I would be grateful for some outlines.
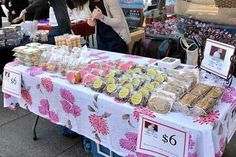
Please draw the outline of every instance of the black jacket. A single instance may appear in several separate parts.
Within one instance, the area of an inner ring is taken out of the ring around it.
[[[26,11],[30,13],[30,12],[34,12],[34,10],[40,7],[45,1],[49,1],[50,5],[53,9],[56,17],[60,32],[60,34],[71,33],[70,23],[70,19],[68,13],[66,3],[67,5],[66,0],[34,0],[33,3],[26,8]]]
[[[10,12],[14,10],[19,17],[20,12],[27,7],[28,7],[29,3],[28,0],[5,0],[5,5],[6,7]]]

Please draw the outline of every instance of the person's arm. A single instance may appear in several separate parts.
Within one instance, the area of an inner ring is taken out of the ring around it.
[[[40,6],[46,2],[43,1],[49,1],[47,0],[34,0],[28,7],[24,9],[26,12],[27,13],[34,12],[37,8],[42,7]]]
[[[11,22],[15,23],[19,22],[19,21],[24,19],[26,13],[31,13],[38,9],[41,5],[45,3],[45,1],[48,1],[46,0],[34,0],[36,1],[32,1],[34,2],[32,3],[26,8],[22,10],[19,16],[19,17],[16,18]]]
[[[123,13],[118,0],[107,0],[108,6],[108,8],[112,16],[113,17],[104,16],[106,15],[102,15],[99,17],[95,19],[97,19],[101,20],[101,21],[110,26],[114,28],[119,27],[120,27],[121,22],[122,23],[121,19],[123,18]]]

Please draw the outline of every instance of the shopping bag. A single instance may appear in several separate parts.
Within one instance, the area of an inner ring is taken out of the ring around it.
[[[185,50],[186,54],[186,64],[191,65],[193,65],[197,66],[198,64],[198,55],[201,50],[200,49],[198,45],[194,42],[190,44],[189,45],[186,39],[182,37],[181,39],[180,37],[180,44],[183,50]]]

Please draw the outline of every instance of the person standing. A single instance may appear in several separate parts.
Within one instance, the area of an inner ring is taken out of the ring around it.
[[[8,14],[8,18],[9,22],[12,22],[12,20],[18,17],[23,9],[27,7],[29,4],[28,0],[5,0],[5,5],[9,12]]]
[[[50,4],[50,8],[51,6],[53,10],[55,15],[56,21],[58,25],[58,29],[60,34],[71,33],[70,22],[70,20],[67,9],[66,0],[34,0],[31,5],[28,6],[28,7],[21,11],[20,15],[13,21],[17,21],[23,19],[26,13],[30,13],[37,9],[38,8],[40,8],[42,4],[46,1],[48,1]]]
[[[55,43],[54,38],[54,36],[57,36],[69,33],[70,35],[71,33],[70,20],[67,8],[67,4],[69,6],[71,6],[71,1],[69,0],[34,0],[28,7],[21,11],[20,16],[13,21],[16,22],[24,18],[25,14],[34,12],[36,9],[42,7],[40,6],[46,2],[49,2],[50,7],[49,14],[49,20],[52,27],[51,31],[49,33],[49,44],[53,44]]]
[[[78,5],[78,9],[79,8],[85,9],[85,7],[89,7],[91,15],[90,14],[91,18],[88,19],[87,22],[90,26],[96,26],[96,34],[98,49],[103,50],[122,53],[127,53],[128,51],[128,43],[131,41],[130,34],[127,22],[118,0],[74,0],[74,3]]]
[[[1,5],[5,4],[4,3],[4,1],[2,0],[0,0],[0,28],[2,28],[2,17],[6,17],[6,16]]]

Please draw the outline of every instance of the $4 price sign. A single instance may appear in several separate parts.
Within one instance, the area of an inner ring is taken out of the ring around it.
[[[3,92],[11,95],[16,97],[20,97],[21,95],[21,73],[13,69],[7,68],[8,67],[4,68],[3,79],[3,85],[2,90]]]

